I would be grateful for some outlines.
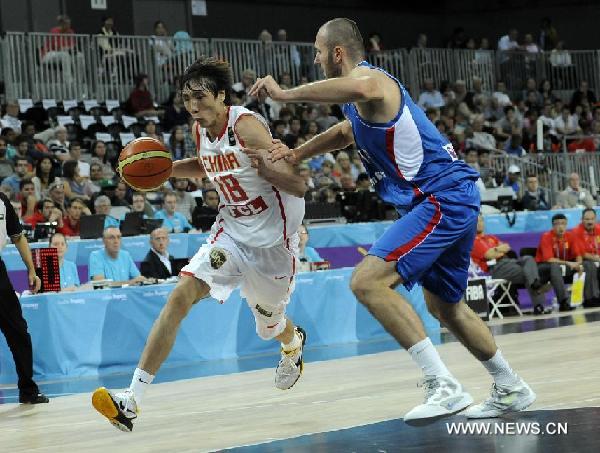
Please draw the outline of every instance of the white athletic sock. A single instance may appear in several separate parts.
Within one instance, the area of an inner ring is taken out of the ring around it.
[[[426,376],[451,376],[451,374],[442,361],[437,351],[429,338],[427,338],[412,346],[408,351],[413,359],[423,371]]]
[[[287,344],[281,343],[283,350],[288,352],[294,350],[298,348],[302,345],[302,342],[299,335],[298,335],[295,330],[294,333],[293,338],[289,344]]]
[[[511,386],[518,382],[519,378],[502,355],[501,351],[498,349],[494,356],[489,360],[481,362],[493,378],[495,383],[500,386]]]
[[[136,368],[132,378],[132,381],[129,388],[133,393],[136,403],[139,407],[142,399],[146,390],[153,380],[154,376],[139,368]]]

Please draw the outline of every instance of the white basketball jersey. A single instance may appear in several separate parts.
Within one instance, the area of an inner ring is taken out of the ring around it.
[[[279,190],[267,181],[257,175],[257,170],[251,167],[250,159],[242,150],[243,146],[235,130],[236,123],[242,115],[254,115],[269,130],[268,126],[261,116],[243,107],[232,106],[228,108],[228,121],[218,137],[211,141],[207,135],[205,129],[197,126],[198,159],[218,192],[220,197],[219,214],[216,220],[216,225],[236,241],[252,247],[270,247],[280,244],[296,233],[304,217],[305,205],[304,200]]]

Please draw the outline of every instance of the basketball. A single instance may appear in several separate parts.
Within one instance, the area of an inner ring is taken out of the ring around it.
[[[164,144],[154,138],[146,137],[141,137],[132,141],[125,146],[120,154],[117,169],[122,179],[131,187],[140,191],[149,191],[154,190],[161,186],[170,176],[172,168],[172,160],[170,151],[166,148]]]

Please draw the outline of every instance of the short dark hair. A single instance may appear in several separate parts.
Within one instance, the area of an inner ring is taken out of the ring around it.
[[[78,141],[74,141],[76,140],[69,142],[69,150],[73,149],[75,147],[81,147],[81,143]]]
[[[328,50],[330,51],[336,46],[340,46],[345,48],[349,51],[349,55],[352,59],[359,60],[363,59],[365,52],[364,41],[356,22],[346,18],[335,18],[325,23],[320,29],[325,31],[325,39]]]
[[[23,178],[19,183],[19,187],[21,191],[23,189],[25,185],[32,184],[33,184],[33,181],[29,178]]]
[[[21,143],[25,142],[29,143],[29,140],[27,136],[23,135],[19,135],[15,140],[15,143],[18,147]]]
[[[24,162],[29,163],[27,158],[26,157],[18,156],[20,157],[15,157],[15,165],[18,165],[18,162],[21,161],[26,161]]]
[[[592,212],[596,217],[596,211],[592,208],[587,208],[582,211],[582,218],[584,217],[587,212]]]
[[[231,105],[231,94],[233,82],[233,75],[230,66],[228,62],[211,57],[203,56],[187,67],[180,80],[179,89],[181,92],[193,80],[199,81],[203,89],[210,92],[216,97],[220,91],[224,91],[225,95],[224,101],[225,105]]]
[[[533,173],[528,173],[526,176],[526,178],[530,178],[533,177],[537,178],[537,174]]]
[[[554,224],[556,220],[567,220],[567,218],[564,214],[560,213],[558,213],[554,215],[551,220],[552,220],[552,224]]]
[[[363,172],[358,175],[356,180],[357,184],[359,182],[366,181],[370,181],[368,174]]]

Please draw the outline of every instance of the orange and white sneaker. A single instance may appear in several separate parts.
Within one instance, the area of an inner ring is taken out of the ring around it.
[[[133,428],[133,420],[137,418],[138,410],[133,393],[128,389],[121,393],[114,394],[105,388],[101,387],[94,391],[92,398],[92,405],[100,414],[107,418],[110,423],[118,429],[125,432],[131,432]]]
[[[276,387],[282,390],[291,389],[298,380],[302,374],[303,370],[303,348],[307,338],[305,331],[296,325],[294,334],[299,336],[301,341],[301,346],[291,351],[285,351],[281,348],[281,358],[276,370],[275,383]]]

